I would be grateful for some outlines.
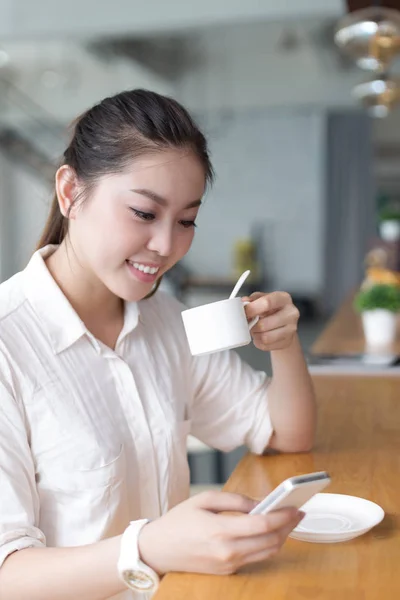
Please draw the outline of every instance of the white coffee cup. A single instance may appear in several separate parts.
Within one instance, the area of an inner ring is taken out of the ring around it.
[[[190,349],[192,355],[202,355],[243,346],[249,344],[251,340],[250,331],[260,318],[256,317],[248,323],[244,307],[249,302],[243,302],[240,297],[235,297],[189,309],[182,312],[183,321]]]

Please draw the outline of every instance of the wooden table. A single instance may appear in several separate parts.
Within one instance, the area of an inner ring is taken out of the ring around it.
[[[366,346],[362,326],[360,315],[355,312],[352,305],[352,297],[349,297],[329,322],[321,335],[316,341],[311,349],[312,354],[331,354],[335,355],[348,354],[361,354],[370,352]],[[400,354],[400,327],[397,338],[393,344],[385,349],[385,353]]]
[[[370,532],[352,541],[336,544],[312,544],[289,539],[280,553],[268,562],[250,567],[233,576],[213,576],[189,574],[171,574],[165,577],[156,596],[156,600],[387,600],[400,599],[400,386],[396,378],[382,377],[371,378],[317,376],[315,380],[319,409],[319,427],[315,451],[309,454],[267,456],[263,457],[248,455],[243,459],[227,483],[226,490],[245,494],[260,499],[281,481],[289,476],[326,469],[333,479],[328,492],[356,495],[375,501],[383,507],[386,513],[384,521]]]

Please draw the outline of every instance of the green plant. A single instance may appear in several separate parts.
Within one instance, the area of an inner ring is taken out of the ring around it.
[[[399,221],[400,219],[400,210],[393,208],[388,207],[383,209],[379,212],[379,221],[381,222],[389,220],[394,220]]]
[[[376,284],[359,291],[354,300],[354,306],[356,310],[360,312],[377,309],[384,309],[393,312],[400,312],[400,289],[398,286],[386,284]]]

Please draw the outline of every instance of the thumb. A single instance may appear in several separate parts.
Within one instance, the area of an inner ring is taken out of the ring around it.
[[[193,497],[196,506],[199,508],[216,513],[228,511],[231,512],[235,512],[248,513],[256,506],[257,502],[248,497],[237,494],[213,491],[208,491]]]
[[[254,292],[249,296],[247,296],[241,297],[242,301],[252,302],[265,295],[265,293],[261,292]]]

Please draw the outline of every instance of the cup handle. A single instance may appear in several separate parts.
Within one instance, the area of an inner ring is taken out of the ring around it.
[[[255,316],[248,324],[249,330],[250,330],[256,325],[259,320],[259,316]],[[247,301],[246,301],[244,302],[243,303],[243,307],[251,303]]]

